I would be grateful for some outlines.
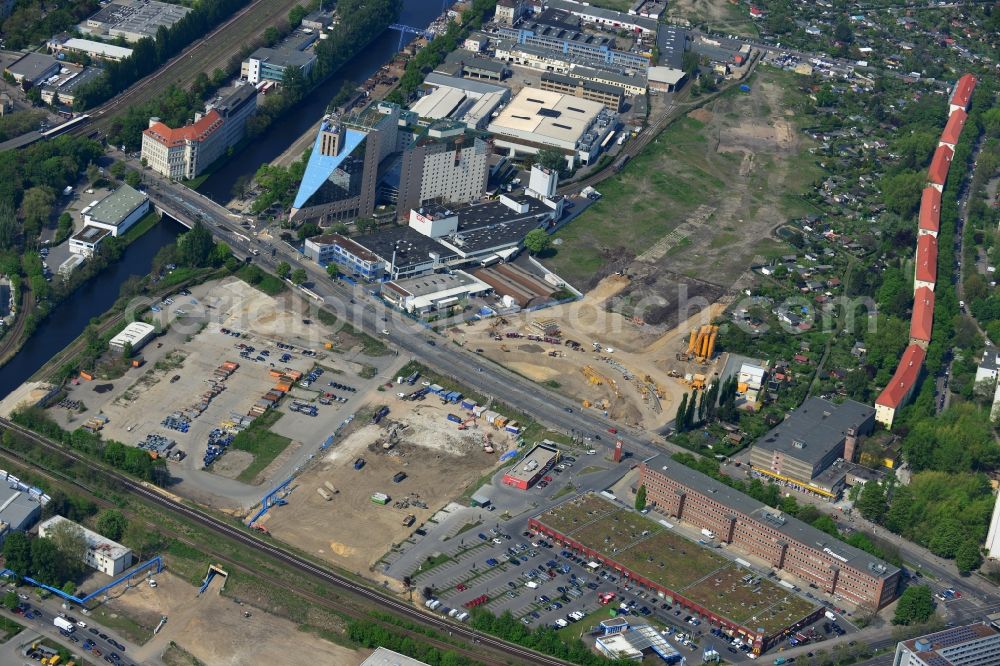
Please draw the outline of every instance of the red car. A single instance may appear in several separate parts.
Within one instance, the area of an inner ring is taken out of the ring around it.
[[[457,592],[458,591],[463,591],[467,589],[467,586],[463,583],[459,583],[456,587]]]
[[[613,427],[609,427],[611,428],[608,428],[608,432],[612,434],[617,434],[617,429]]]
[[[553,481],[553,477],[551,475],[547,475],[542,479],[546,482],[550,482],[549,483]]]

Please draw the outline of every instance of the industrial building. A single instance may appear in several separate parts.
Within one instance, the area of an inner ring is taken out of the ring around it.
[[[616,130],[618,123],[617,114],[605,108],[603,104],[552,91],[524,88],[514,98],[488,126],[489,131],[495,135],[495,147],[509,150],[511,155],[524,154],[536,154],[543,148],[555,148],[566,155],[568,165],[572,166],[578,162],[589,164],[599,154],[602,142],[607,135]]]
[[[0,545],[2,545],[8,535],[13,531],[27,531],[40,517],[43,504],[43,496],[39,491],[15,480],[4,472],[0,472],[2,476],[2,482],[6,482],[6,487],[0,487]]]
[[[69,250],[71,254],[77,254],[87,257],[93,256],[102,241],[108,236],[113,234],[108,228],[86,225],[81,230],[70,237],[69,242]]]
[[[592,24],[615,32],[622,30],[656,36],[659,25],[657,19],[647,17],[636,14],[626,13],[594,6],[569,0],[549,0],[545,3],[549,10],[557,10],[566,12],[580,18],[585,23]]]
[[[94,59],[114,61],[120,61],[132,55],[133,49],[112,44],[73,37],[67,37],[50,40],[47,45],[51,51],[58,53],[67,53],[82,54]]]
[[[132,561],[132,551],[126,547],[61,516],[57,515],[42,522],[39,526],[39,536],[43,538],[47,537],[55,526],[66,523],[76,526],[82,533],[88,545],[85,561],[87,565],[109,576],[116,576],[128,568]]]
[[[666,664],[674,664],[682,661],[682,654],[668,642],[658,629],[645,624],[631,625],[625,617],[620,616],[607,620],[601,620],[599,627],[602,633],[595,638],[595,646],[599,652],[610,659],[626,659],[641,662],[647,652],[656,653]]]
[[[375,651],[360,664],[360,666],[430,666],[426,663],[383,647],[378,647]]]
[[[560,453],[554,444],[547,442],[538,444],[526,453],[523,458],[508,470],[504,475],[502,480],[504,484],[522,490],[527,490],[544,477],[554,466],[560,458]]]
[[[45,102],[54,106],[62,106],[71,107],[75,101],[77,92],[84,86],[100,77],[104,70],[96,67],[85,67],[68,63],[63,63],[58,74],[51,76],[41,84],[41,99]]]
[[[536,22],[513,27],[499,27],[497,33],[500,39],[507,40],[521,46],[535,47],[544,51],[565,55],[583,62],[621,67],[634,71],[644,72],[650,63],[648,57],[642,54],[616,50],[614,37],[598,37],[559,26]]]
[[[478,279],[489,285],[506,308],[519,307],[523,308],[534,304],[549,301],[560,289],[560,285],[552,284],[537,276],[529,273],[516,264],[498,264],[476,270],[473,274]]]
[[[485,34],[477,40],[472,37],[466,39],[466,48],[450,52],[441,64],[436,67],[434,71],[441,74],[458,78],[467,77],[480,80],[501,81],[510,74],[510,70],[501,62],[494,59],[476,55],[484,49],[488,42],[488,38]]]
[[[540,85],[542,90],[551,91],[568,94],[580,98],[600,103],[613,111],[620,112],[624,106],[625,96],[623,89],[602,83],[576,78],[571,75],[564,75],[545,71],[540,78]]]
[[[388,302],[408,312],[421,315],[458,305],[465,299],[485,294],[491,290],[490,285],[462,271],[454,271],[450,273],[435,273],[407,279],[387,282],[382,285],[381,295]]]
[[[669,456],[658,455],[640,464],[640,483],[646,487],[648,502],[656,511],[709,531],[722,543],[733,544],[766,561],[770,567],[787,572],[827,593],[853,604],[881,608],[897,597],[901,573],[900,569],[847,544],[811,526],[766,505],[714,479],[672,460]]]
[[[488,177],[488,144],[481,135],[468,130],[464,124],[448,121],[441,121],[428,127],[403,151],[398,170],[399,177],[396,200],[398,219],[406,219],[411,211],[429,203],[456,204],[469,204],[480,200],[485,193]]]
[[[425,76],[423,89],[424,95],[411,107],[411,111],[420,117],[434,120],[446,118],[464,123],[471,129],[484,129],[495,110],[510,99],[510,88],[482,81],[464,79],[451,74],[435,71]]]
[[[525,0],[498,0],[495,12],[495,20],[499,25],[512,26],[527,14],[529,10],[529,3]]]
[[[164,3],[156,0],[116,0],[103,7],[79,26],[81,32],[112,38],[120,37],[133,44],[144,38],[155,39],[160,27],[169,28],[182,19],[192,9],[181,5]]]
[[[252,85],[237,85],[234,89],[219,92],[213,99],[206,104],[206,113],[215,110],[222,118],[223,143],[227,148],[234,146],[244,138],[247,119],[256,113],[257,107],[257,92]]]
[[[213,110],[205,114],[196,114],[195,122],[175,129],[168,126],[155,117],[150,118],[148,127],[143,133],[141,155],[151,169],[169,178],[176,180],[195,178],[225,153],[226,149],[222,128],[225,121],[217,111]]]
[[[26,54],[5,68],[5,73],[11,75],[18,84],[25,84],[36,85],[60,72],[60,62],[54,57],[47,54],[31,52]]]
[[[983,623],[953,627],[917,638],[898,642],[892,664],[894,666],[986,666],[1000,663],[1000,634],[992,626]]]
[[[367,279],[381,279],[385,274],[395,280],[441,270],[454,269],[474,264],[486,265],[508,259],[518,253],[525,235],[533,229],[544,227],[552,220],[561,217],[562,201],[541,200],[521,194],[503,195],[498,200],[452,209],[434,204],[411,212],[408,226],[387,229],[351,239],[350,244],[338,243],[332,251],[337,263],[352,266],[366,265],[372,267],[372,274],[358,273]],[[349,248],[360,248],[358,252]]]
[[[786,485],[827,498],[835,498],[837,493],[818,486],[813,481],[838,459],[853,460],[857,451],[858,439],[873,432],[875,411],[872,407],[851,399],[839,404],[813,396],[796,409],[781,423],[755,442],[750,451],[750,465],[755,472]]]
[[[896,412],[908,403],[914,392],[918,383],[923,362],[926,356],[926,350],[915,344],[910,344],[904,351],[896,370],[891,380],[876,400],[875,406],[876,412],[875,417],[876,421],[883,424],[887,429],[891,429]]]
[[[316,56],[312,52],[307,53],[293,48],[275,48],[261,47],[252,53],[241,65],[241,78],[254,85],[264,81],[274,81],[280,83],[283,79],[286,71],[290,68],[298,69],[307,78],[316,62]]]
[[[109,348],[113,351],[119,353],[123,352],[126,344],[130,344],[133,352],[136,352],[155,336],[156,329],[153,325],[143,322],[130,322],[122,331],[109,340]]]
[[[678,90],[686,75],[683,70],[664,66],[655,66],[648,69],[647,73],[648,85],[651,90],[663,92],[674,92]]]
[[[312,220],[326,221],[370,216],[374,212],[380,166],[387,157],[401,149],[397,144],[400,139],[399,127],[403,112],[397,105],[386,102],[378,102],[355,114],[337,119],[327,118],[321,124],[302,180],[293,202],[289,221],[296,223]]]
[[[665,520],[657,521],[611,500],[610,492],[599,495],[587,493],[565,501],[529,520],[529,527],[578,555],[620,573],[637,592],[647,592],[651,598],[665,601],[676,609],[718,626],[727,635],[745,640],[758,655],[791,632],[812,622],[822,614],[822,607],[767,579],[762,578],[743,560],[732,561],[716,553],[712,548],[693,543],[673,530],[673,524]]]
[[[145,193],[138,191],[126,184],[121,184],[119,188],[102,199],[87,206],[81,211],[85,224],[109,230],[113,236],[120,236],[146,215],[150,209],[150,202]]]

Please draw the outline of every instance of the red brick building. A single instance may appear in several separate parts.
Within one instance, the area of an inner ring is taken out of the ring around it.
[[[659,512],[712,532],[721,542],[735,545],[766,561],[774,568],[786,571],[826,592],[853,604],[881,608],[896,598],[900,579],[900,570],[809,525],[763,504],[738,491],[665,456],[656,456],[641,465],[640,483],[646,486],[648,502]]]

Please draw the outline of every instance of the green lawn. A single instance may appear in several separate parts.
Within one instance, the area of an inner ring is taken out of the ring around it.
[[[633,0],[589,0],[589,4],[592,6],[615,10],[623,12],[627,12],[634,3]]]
[[[24,627],[21,625],[5,617],[0,617],[0,630],[4,635],[0,642],[6,642],[19,633]]]
[[[122,240],[126,245],[131,243],[135,240],[143,235],[159,222],[161,218],[158,213],[152,210],[126,231],[122,236]]]
[[[250,280],[250,272],[253,270],[250,264],[245,264],[237,270],[236,275],[249,284],[267,295],[274,296],[286,291],[288,287],[284,281],[273,275],[261,270],[263,275],[259,282],[255,284]]]
[[[238,475],[237,480],[249,483],[282,452],[287,448],[291,441],[289,438],[273,433],[268,429],[282,416],[282,412],[271,409],[255,420],[250,427],[237,434],[231,445],[234,449],[250,452],[254,457],[253,462]]]

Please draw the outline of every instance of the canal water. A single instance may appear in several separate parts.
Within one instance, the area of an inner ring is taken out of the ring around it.
[[[178,234],[184,231],[184,227],[170,218],[166,218],[128,246],[120,260],[83,285],[58,306],[56,310],[40,325],[14,358],[0,369],[0,396],[6,395],[30,377],[54,355],[82,333],[92,318],[108,310],[118,297],[121,286],[129,276],[144,276],[149,274],[154,257],[161,247],[175,241]]]
[[[399,43],[399,32],[387,30],[370,44],[361,55],[357,56],[295,108],[283,116],[249,146],[206,179],[198,188],[199,192],[224,205],[230,199],[234,184],[241,175],[253,176],[261,164],[271,162],[321,118],[329,103],[347,81],[360,84],[393,58]],[[399,20],[401,24],[425,29],[442,11],[441,0],[405,0]],[[404,39],[404,43],[411,40],[409,33]]]
[[[56,353],[81,334],[92,318],[106,311],[118,297],[121,285],[131,275],[145,276],[149,273],[154,256],[161,247],[174,241],[186,228],[166,216],[163,221],[129,246],[120,261],[80,288],[43,322],[15,357],[0,369],[0,397],[5,396],[29,378]],[[345,79],[360,84],[395,56],[400,33],[386,30],[365,51],[341,68],[344,75],[336,75],[316,90],[297,107],[278,120],[266,133],[210,177],[199,188],[200,192],[221,203],[228,201],[234,184],[241,175],[254,175],[260,164],[272,161],[322,117],[329,102],[341,88]],[[399,23],[419,28],[426,28],[443,11],[439,0],[405,0]],[[411,41],[409,34],[404,41]]]

